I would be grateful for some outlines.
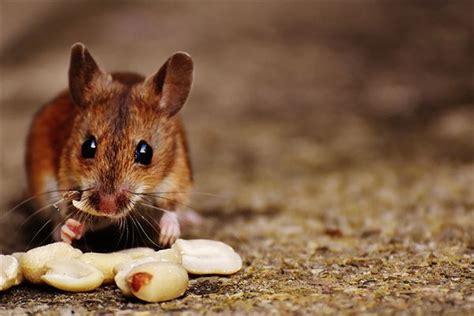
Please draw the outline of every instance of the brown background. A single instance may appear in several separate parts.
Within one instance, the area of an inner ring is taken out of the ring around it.
[[[396,311],[429,312],[473,310],[472,275],[474,240],[474,142],[472,2],[410,1],[373,1],[183,2],[66,2],[1,1],[1,92],[0,99],[1,173],[0,206],[7,219],[1,222],[0,246],[3,252],[23,249],[33,237],[20,232],[24,216],[19,212],[6,212],[22,198],[25,187],[23,164],[24,141],[33,113],[66,85],[69,49],[74,42],[83,41],[106,70],[131,70],[146,74],[153,73],[174,50],[189,51],[196,63],[195,85],[183,112],[190,141],[196,180],[196,191],[217,194],[218,198],[196,194],[191,205],[207,218],[202,228],[189,230],[186,237],[219,239],[232,244],[245,260],[244,270],[231,278],[214,277],[195,279],[185,297],[166,304],[143,305],[123,299],[112,286],[92,294],[67,295],[41,288],[19,287],[0,297],[2,308],[23,308],[40,312],[50,305],[92,310],[134,309],[179,311],[306,312],[317,309],[323,313]]]

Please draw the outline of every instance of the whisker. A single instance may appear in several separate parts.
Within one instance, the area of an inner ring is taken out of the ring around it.
[[[84,222],[85,213],[81,212],[75,219],[79,222],[81,223],[85,223]]]
[[[61,219],[61,220],[51,231],[39,244],[41,245],[49,238],[54,234],[56,230],[60,229],[60,228],[64,223],[65,221],[74,216],[77,212],[78,211],[73,211],[73,212],[64,218]],[[69,204],[68,209],[70,206]]]
[[[171,211],[165,209],[149,204],[141,202],[139,202],[139,204],[144,206],[159,210],[166,213],[170,213]]]
[[[85,232],[86,226],[85,226],[88,220],[89,215],[90,214],[85,213],[81,214],[81,218],[80,222],[84,221],[83,222],[84,228],[83,235],[82,235],[86,249],[91,249],[88,244],[87,241],[87,234]]]
[[[125,246],[128,247],[129,229],[129,223],[128,218],[129,220],[129,216],[128,214],[125,218],[125,222],[124,222],[126,230],[126,233]]]
[[[136,223],[144,234],[145,234],[145,237],[154,245],[159,248],[161,248],[161,246],[155,243],[149,236],[143,227],[140,223],[138,219],[135,219]],[[143,238],[142,241],[143,243]],[[133,216],[132,217],[133,219]]]
[[[63,225],[64,225],[66,221],[72,218],[81,223],[83,223],[82,220],[82,216],[83,214],[84,213],[79,210],[75,209],[73,209],[66,217],[62,218],[60,224]],[[68,209],[69,209],[73,206],[69,204]]]
[[[134,230],[132,230],[132,239],[136,231],[136,234],[137,232],[139,238],[141,239],[142,243],[144,243],[143,237],[141,233],[141,230],[137,223],[137,220],[134,215],[130,213],[130,218],[132,221],[133,226]],[[133,248],[133,244],[132,242],[132,246]]]
[[[129,219],[130,217],[130,213],[127,213],[126,216],[123,217],[123,230],[125,230],[125,236],[124,247],[127,248],[128,248],[129,237],[130,223]]]
[[[56,193],[59,194],[64,192],[75,191],[82,192],[80,193],[93,189],[93,187],[81,190],[74,189],[68,190],[54,190],[42,192],[32,196],[20,202],[12,208],[2,213],[4,213],[0,219],[0,223],[9,215],[14,211],[23,205],[24,205],[38,197],[48,194]]]
[[[32,238],[28,245],[27,244],[27,249],[29,249],[31,245],[34,240],[39,234],[52,220],[52,218],[50,219],[44,223],[44,224],[36,233]],[[49,235],[48,236],[49,238]]]
[[[54,239],[54,236],[53,238],[55,231],[57,231],[63,224],[63,222],[59,222],[58,224],[54,226],[50,233],[48,233],[44,239],[40,241],[39,245],[43,245],[44,242],[49,238]]]
[[[93,228],[94,224],[94,219],[95,219],[93,215],[87,213],[84,215],[86,215],[85,219],[87,224],[88,224],[90,228],[91,226],[91,230]]]
[[[94,232],[95,232],[94,223],[94,219],[95,219],[94,215],[91,214],[90,217],[90,221],[91,231]]]
[[[195,209],[188,205],[177,201],[173,199],[168,198],[156,195],[151,194],[133,193],[132,192],[130,193],[138,195],[145,199],[143,196],[143,195],[148,196],[152,196],[157,198],[162,199],[169,201],[170,201],[179,205],[185,206],[186,207],[191,210],[196,211]],[[150,202],[152,201],[146,200]]]
[[[119,218],[119,225],[118,225],[119,227],[120,235],[118,240],[115,246],[116,250],[117,248],[120,244],[120,243],[122,240],[124,232],[123,222],[124,220],[123,218]]]
[[[142,236],[140,228],[138,225],[138,221],[133,215],[132,218],[132,222],[134,223],[137,230],[138,236],[137,236],[141,241],[142,244],[145,244],[145,242],[143,238],[143,234]],[[137,246],[139,245],[139,241],[137,241]]]
[[[5,212],[1,218],[0,219],[0,224],[5,218],[6,220],[7,216],[11,214],[11,212],[15,211],[17,209],[21,206],[24,205],[37,197],[41,194],[34,196],[27,199],[21,202],[14,207],[9,210],[5,211]],[[46,194],[51,192],[45,192],[42,194],[41,195]],[[52,205],[53,204],[49,205],[52,206]],[[52,193],[54,193],[53,191]]]
[[[49,204],[37,210],[28,216],[20,225],[21,226],[22,226],[32,218],[36,215],[43,211],[49,209],[47,208],[53,207],[54,204],[59,203],[63,201],[63,199],[61,199],[56,202]]]
[[[210,196],[221,198],[225,198],[225,196],[217,194],[204,192],[194,191],[188,191],[190,192],[184,191],[160,191],[141,193],[135,192],[127,190],[129,193],[136,194],[150,195],[167,194],[196,194]]]
[[[132,229],[135,228],[138,230],[138,226],[137,226],[134,218],[132,214],[130,214],[130,218],[132,222]],[[132,243],[132,247],[134,247],[135,243],[135,233],[133,229],[131,232]],[[139,231],[138,232],[139,234]]]
[[[154,225],[151,223],[150,222],[142,213],[137,210],[137,211],[141,218],[147,222],[150,226],[158,235],[159,236],[160,234],[160,230],[159,232],[156,228],[156,226],[160,226],[159,224],[155,222],[155,225]]]
[[[127,248],[128,247],[129,233],[130,227],[129,217],[131,217],[131,211],[132,205],[127,205],[127,208],[129,212],[123,217],[120,218],[120,219],[122,223],[120,241],[123,237],[123,231],[125,230],[126,233],[125,238],[125,242],[124,246]],[[132,238],[133,236],[133,230],[132,232]]]
[[[39,244],[42,245],[46,240],[46,239],[50,238],[52,234],[54,234],[56,230],[60,229],[61,226],[69,219],[77,216],[78,214],[78,221],[82,222],[81,221],[81,216],[86,215],[88,215],[74,208],[73,208],[72,212],[63,217],[61,217],[61,220],[51,231]],[[42,227],[32,239],[29,244],[28,249],[29,247],[39,233],[45,227]],[[66,211],[70,211],[72,206],[70,203],[66,208]],[[43,226],[47,225],[52,219],[51,219],[44,225]]]

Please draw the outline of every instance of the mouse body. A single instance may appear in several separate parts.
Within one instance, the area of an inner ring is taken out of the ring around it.
[[[172,244],[180,236],[180,226],[175,212],[187,204],[192,184],[192,173],[186,137],[179,113],[189,94],[193,79],[193,62],[188,54],[181,52],[174,53],[156,73],[147,78],[133,73],[108,73],[101,69],[84,45],[78,43],[72,46],[69,73],[69,88],[40,109],[33,120],[27,140],[26,163],[29,193],[36,198],[38,209],[48,209],[44,213],[49,218],[53,218],[54,230],[54,239],[70,243],[82,237],[88,230],[113,225],[120,229],[127,218],[149,226],[156,232],[156,242],[164,246]]]

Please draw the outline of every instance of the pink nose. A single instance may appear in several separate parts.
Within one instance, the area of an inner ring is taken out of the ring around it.
[[[99,211],[100,211],[106,214],[115,214],[117,211],[117,204],[115,195],[111,194],[102,194],[101,196],[100,194]]]

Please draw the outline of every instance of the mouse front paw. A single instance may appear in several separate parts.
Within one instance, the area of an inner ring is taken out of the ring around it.
[[[77,240],[81,238],[83,233],[84,225],[81,223],[73,219],[69,219],[64,223],[66,224],[62,225],[60,231],[59,236],[55,237],[60,241],[67,242],[65,243],[71,244],[73,240]]]
[[[159,243],[163,246],[170,246],[179,238],[180,234],[180,226],[178,220],[177,214],[170,212],[165,212],[161,218],[159,223],[160,227],[160,232]]]

